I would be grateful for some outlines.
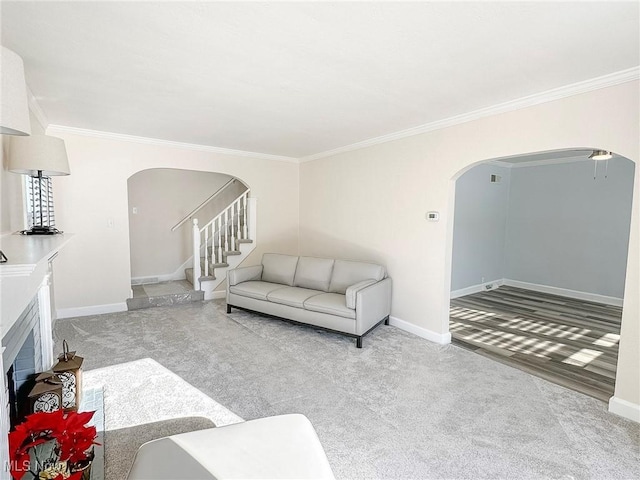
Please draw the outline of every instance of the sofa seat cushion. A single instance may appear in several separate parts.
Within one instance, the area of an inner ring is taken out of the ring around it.
[[[347,309],[345,295],[334,293],[324,293],[310,297],[304,303],[304,308],[307,310],[339,316],[346,318],[355,319],[355,310],[348,308]]]
[[[285,287],[269,292],[266,299],[272,302],[299,308],[304,308],[304,302],[312,297],[324,293],[320,291],[296,287]]]
[[[274,290],[288,288],[280,284],[261,281],[248,281],[229,287],[229,291],[232,293],[243,296],[260,300],[267,300],[267,295]]]

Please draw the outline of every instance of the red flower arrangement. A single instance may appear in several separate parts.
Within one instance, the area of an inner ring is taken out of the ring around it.
[[[80,413],[72,411],[66,413],[61,410],[51,412],[40,412],[30,415],[9,434],[10,466],[11,475],[17,480],[30,479],[80,480],[84,471],[90,464],[93,458],[92,445],[96,445],[96,427],[85,426],[93,416],[94,412],[86,412]]]

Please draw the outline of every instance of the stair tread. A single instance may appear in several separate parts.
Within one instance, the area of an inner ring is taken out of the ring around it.
[[[249,239],[240,239],[239,238],[238,243],[245,243],[250,244],[248,243],[253,243],[253,240]]]
[[[223,256],[227,255],[240,255],[241,253],[240,251],[236,250],[231,250],[227,251],[223,251]]]

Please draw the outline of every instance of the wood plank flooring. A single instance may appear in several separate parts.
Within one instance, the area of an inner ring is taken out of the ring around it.
[[[622,308],[506,286],[497,289],[452,299],[450,306],[450,330],[454,343],[496,360],[515,367],[553,382],[602,400],[608,401],[614,390]]]

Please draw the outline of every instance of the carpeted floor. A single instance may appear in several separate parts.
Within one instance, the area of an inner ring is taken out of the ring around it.
[[[215,427],[210,419],[202,417],[185,417],[144,424],[105,432],[105,467],[104,471],[106,479],[125,479],[133,462],[137,449],[144,443],[167,436]]]
[[[457,347],[436,345],[391,326],[381,326],[365,338],[364,349],[356,349],[352,339],[235,310],[227,316],[222,300],[57,321],[55,331],[58,346],[66,338],[72,348],[85,357],[85,371],[150,358],[181,377],[185,381],[244,419],[288,413],[303,413],[313,422],[337,478],[423,479],[430,478],[599,478],[640,478],[640,425],[608,413],[606,404]]]

